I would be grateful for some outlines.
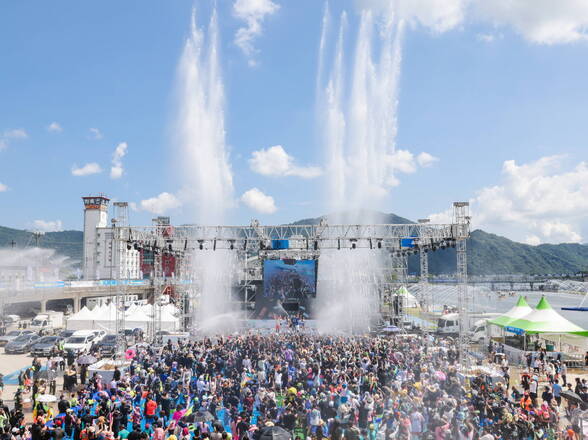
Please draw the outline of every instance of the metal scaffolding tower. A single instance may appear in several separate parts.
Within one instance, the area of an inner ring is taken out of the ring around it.
[[[154,292],[153,297],[151,319],[151,324],[149,327],[149,341],[156,342],[161,330],[161,323],[162,299],[163,293],[166,287],[166,276],[163,265],[163,257],[164,253],[173,248],[173,241],[170,237],[174,230],[170,224],[170,217],[160,217],[153,219],[155,230],[154,243],[158,243],[159,239],[162,239],[159,247],[153,245],[153,275],[152,273]]]
[[[262,282],[263,262],[267,259],[318,259],[325,252],[345,251],[352,252],[356,249],[368,249],[381,252],[391,266],[384,268],[387,274],[396,274],[395,279],[378,287],[382,293],[383,285],[389,285],[388,295],[393,295],[392,284],[406,282],[408,256],[420,253],[421,269],[421,281],[425,288],[420,297],[426,308],[431,306],[430,289],[427,285],[428,262],[426,252],[458,246],[458,274],[460,281],[460,311],[463,315],[469,308],[467,301],[467,273],[465,253],[465,239],[469,237],[469,218],[467,212],[467,203],[455,203],[455,221],[445,224],[425,222],[407,224],[331,225],[324,221],[317,225],[287,225],[267,226],[254,219],[248,226],[200,225],[188,225],[172,226],[168,217],[155,218],[152,226],[134,227],[117,225],[116,240],[144,251],[154,252],[154,264],[152,279],[154,290],[153,311],[149,335],[153,341],[161,327],[161,317],[158,313],[164,288],[171,286],[177,290],[176,300],[184,317],[193,317],[200,301],[198,287],[202,281],[194,278],[197,271],[198,260],[197,255],[206,256],[203,252],[225,251],[234,252],[234,256],[243,263],[236,270],[235,286],[240,289],[239,301],[243,300],[246,308],[254,300],[258,286]],[[176,260],[175,277],[164,273],[162,254],[172,255]],[[281,239],[287,241],[287,249],[280,245]],[[185,319],[185,328],[190,327]],[[388,296],[379,294],[384,300]],[[177,260],[181,262],[178,271]]]
[[[466,241],[469,235],[469,226],[470,222],[469,209],[469,202],[454,202],[454,224],[465,227],[466,234],[461,234],[456,237],[456,245],[458,292],[459,334],[459,344],[458,342],[460,364],[464,365],[468,365],[467,346],[467,333],[470,323],[469,323],[471,307],[467,283],[467,264]]]
[[[118,359],[122,358],[126,347],[125,326],[125,292],[121,291],[122,287],[117,281],[117,286],[110,286],[115,288],[114,302],[116,311],[115,320],[116,349],[115,356]],[[120,230],[116,218],[111,218],[112,232],[112,238],[110,244],[110,257],[111,279],[119,281],[121,276],[120,272],[121,250],[122,241],[120,239]]]
[[[420,269],[420,276],[419,281],[420,287],[419,291],[420,295],[420,302],[422,310],[426,312],[430,312],[432,305],[432,299],[430,296],[430,292],[428,280],[428,252],[425,251],[425,249],[420,249],[419,253]],[[430,219],[418,219],[419,224],[425,224],[430,223]]]
[[[113,218],[116,219],[116,222],[119,227],[126,227],[129,225],[128,218],[128,202],[114,202],[112,206],[113,206]]]

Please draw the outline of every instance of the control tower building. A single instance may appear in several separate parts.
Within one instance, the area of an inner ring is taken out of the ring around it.
[[[82,197],[84,204],[84,230],[83,253],[83,278],[87,280],[100,279],[100,274],[98,273],[97,250],[98,233],[97,228],[104,228],[108,227],[108,212],[110,199],[102,195],[94,196]]]

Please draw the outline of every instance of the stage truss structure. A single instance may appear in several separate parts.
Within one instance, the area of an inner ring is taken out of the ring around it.
[[[460,346],[465,337],[470,302],[467,296],[467,264],[465,240],[470,236],[470,221],[467,202],[455,202],[453,209],[453,222],[443,224],[425,222],[402,224],[375,224],[361,225],[329,224],[324,220],[315,225],[263,225],[256,219],[246,226],[206,225],[181,225],[157,224],[150,226],[115,226],[114,241],[126,243],[128,249],[149,249],[155,255],[153,279],[154,291],[153,305],[161,304],[161,297],[167,285],[175,288],[176,303],[182,312],[182,321],[186,327],[190,311],[196,306],[198,294],[192,268],[194,257],[199,251],[226,250],[236,252],[240,262],[240,282],[238,287],[244,292],[245,303],[252,301],[262,276],[262,264],[265,259],[319,259],[322,250],[338,250],[371,249],[386,252],[392,257],[392,271],[397,274],[396,280],[400,283],[405,282],[408,256],[420,253],[421,282],[427,283],[428,269],[427,252],[450,247],[457,248],[457,273],[460,287],[459,308],[463,324],[460,328]],[[180,262],[173,277],[165,277],[161,267],[161,256],[166,254],[173,255]],[[161,327],[160,318],[154,313],[149,336],[154,340]],[[278,249],[273,245],[280,240],[288,240],[288,249]],[[430,307],[431,297],[418,298]],[[122,329],[125,323],[118,323],[116,329]],[[426,288],[424,295],[429,295]]]

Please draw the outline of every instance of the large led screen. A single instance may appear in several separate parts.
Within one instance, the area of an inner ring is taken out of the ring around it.
[[[316,297],[317,265],[317,260],[304,260],[285,259],[281,260],[265,260],[263,266],[263,290],[256,295],[256,318],[261,319],[270,319],[277,315],[283,315],[287,313],[301,314],[307,318],[310,317],[310,299]]]

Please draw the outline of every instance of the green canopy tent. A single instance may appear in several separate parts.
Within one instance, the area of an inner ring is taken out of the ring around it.
[[[523,296],[520,296],[515,306],[514,306],[508,311],[502,315],[499,316],[488,321],[489,324],[492,324],[500,327],[504,327],[510,325],[510,323],[527,315],[534,311],[528,304]]]
[[[575,335],[588,336],[588,331],[580,327],[563,317],[553,309],[545,297],[542,297],[535,309],[529,313],[519,318],[509,322],[505,326],[511,327],[516,329],[520,329],[528,334],[539,334],[543,333],[560,334],[571,334]]]
[[[402,286],[398,288],[394,296],[401,297],[403,301],[405,307],[412,308],[420,307],[418,301],[415,296],[411,294],[407,288],[403,285]]]

